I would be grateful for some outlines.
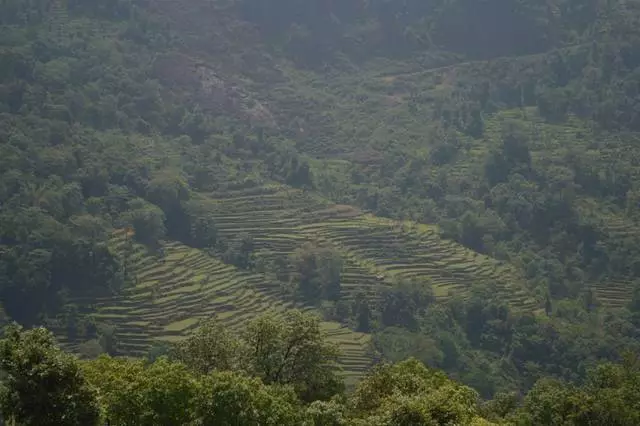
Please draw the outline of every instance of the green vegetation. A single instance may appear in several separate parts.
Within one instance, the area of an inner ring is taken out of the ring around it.
[[[3,381],[0,391],[0,408],[5,421],[22,425],[183,425],[345,425],[415,425],[634,425],[640,420],[639,390],[640,370],[637,357],[628,355],[622,364],[604,364],[589,372],[586,383],[579,388],[550,378],[541,380],[522,399],[514,394],[501,394],[491,401],[481,402],[475,390],[450,380],[444,373],[427,367],[413,359],[394,364],[380,364],[359,383],[353,393],[345,395],[337,379],[335,359],[337,348],[326,341],[315,318],[293,310],[283,322],[267,315],[249,323],[246,331],[238,338],[215,322],[211,322],[195,335],[173,349],[170,356],[149,361],[104,356],[88,361],[81,361],[61,351],[55,344],[52,334],[42,328],[25,331],[16,326],[9,327],[0,343]]]
[[[267,312],[280,315],[292,307],[291,302],[283,301],[281,285],[275,283],[270,285],[264,275],[243,271],[222,262],[200,250],[176,243],[164,244],[159,253],[133,241],[125,231],[115,232],[108,245],[116,255],[126,257],[123,261],[134,283],[117,297],[96,298],[89,301],[75,300],[77,306],[91,306],[93,323],[110,325],[113,344],[108,353],[144,357],[160,342],[174,342],[182,340],[203,323],[214,316],[223,324],[233,330],[245,329],[247,321]],[[336,322],[323,322],[323,326],[332,341],[344,343],[344,356],[340,359],[344,364],[347,377],[358,377],[373,363],[367,353],[368,336],[354,331]],[[78,320],[79,315],[61,315],[52,325],[68,348],[88,356],[83,344],[77,344],[83,339],[92,338],[92,323]],[[66,330],[75,328],[73,335],[81,338],[66,338]],[[104,332],[97,330],[97,335],[104,336]]]
[[[101,355],[146,357],[155,363],[102,358],[86,373],[91,386],[77,379],[75,361],[55,349],[49,335],[26,334],[28,350],[61,362],[55,380],[63,398],[86,399],[86,411],[59,412],[66,419],[113,417],[121,411],[140,424],[207,423],[231,410],[219,394],[239,392],[252,409],[248,424],[296,424],[314,419],[315,424],[482,424],[482,420],[553,424],[604,422],[613,408],[597,400],[630,406],[607,424],[633,424],[633,406],[627,394],[634,388],[632,363],[603,367],[640,348],[639,132],[640,2],[633,0],[486,1],[480,7],[472,0],[208,0],[172,1],[116,0],[4,0],[0,5],[0,323],[16,321],[26,327],[47,326],[67,349],[91,360]],[[314,356],[336,359],[351,395],[337,398],[343,384],[321,373],[308,371],[323,389],[304,389],[299,375],[267,365],[284,357],[280,345],[296,330],[280,326],[294,308],[319,314],[323,320],[314,326],[342,349],[341,356],[317,346],[306,347],[306,362]],[[18,422],[34,425],[30,403],[19,386],[4,396]],[[244,347],[251,344],[250,323],[272,332],[259,360],[243,361]],[[108,394],[99,396],[100,414],[89,400],[111,366],[122,374],[104,381]],[[405,359],[412,357],[475,389],[469,389]],[[209,353],[208,332],[230,345],[220,352]],[[530,391],[519,409],[503,393]],[[476,393],[493,401],[490,415],[475,403]],[[187,346],[169,362],[160,356],[176,344]],[[365,376],[378,360],[400,363]],[[19,346],[22,334],[13,330],[6,341]],[[140,396],[119,393],[126,381]],[[437,408],[444,399],[449,404],[442,419]],[[172,403],[159,408],[158,395]],[[193,418],[175,416],[187,410]]]

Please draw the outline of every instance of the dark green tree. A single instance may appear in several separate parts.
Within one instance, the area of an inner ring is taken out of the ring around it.
[[[12,421],[25,426],[40,426],[55,425],[70,426],[99,424],[100,412],[95,389],[88,384],[81,371],[77,359],[58,348],[52,334],[43,328],[38,328],[26,331],[17,326],[10,326],[5,330],[3,338],[0,342],[0,370],[4,376],[0,394],[0,410],[7,421]]]
[[[305,314],[299,311],[290,311],[282,318],[270,315],[260,317],[249,324],[243,334],[243,340],[248,352],[248,371],[263,380],[265,384],[274,384],[291,385],[302,400],[309,402],[319,399],[328,399],[332,396],[341,392],[344,386],[338,375],[337,359],[339,354],[338,348],[326,340],[320,326],[319,319],[311,314]]]

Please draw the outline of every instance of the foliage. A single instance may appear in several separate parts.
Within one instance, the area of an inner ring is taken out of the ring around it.
[[[249,324],[243,336],[249,355],[248,371],[253,375],[259,377],[267,384],[291,385],[302,400],[309,401],[327,399],[342,390],[343,385],[337,375],[337,364],[338,348],[324,340],[318,318],[298,311],[286,312],[284,319],[273,316],[264,316]]]
[[[173,357],[186,365],[195,372],[202,375],[215,371],[235,370],[242,368],[243,362],[242,345],[235,336],[231,335],[229,331],[213,318],[203,324],[186,340],[176,345],[174,352]]]
[[[209,320],[184,341],[177,344],[170,353],[171,358],[184,364],[194,373],[200,375],[223,371],[241,371],[253,377],[259,377],[266,385],[290,386],[300,398],[306,401],[325,400],[343,391],[343,384],[340,379],[337,359],[340,352],[338,348],[326,340],[325,333],[321,330],[319,318],[293,309],[282,317],[268,313],[249,322],[241,334],[234,334],[214,319]]]
[[[358,386],[351,403],[356,414],[362,413],[365,421],[361,424],[399,425],[464,424],[472,424],[479,416],[476,410],[477,394],[470,388],[453,383],[440,372],[430,370],[413,358],[391,366],[387,365],[379,367]]]
[[[305,244],[292,254],[290,261],[293,266],[294,271],[291,275],[290,280],[295,292],[307,303],[318,304],[320,300],[324,300],[335,301],[341,298],[341,283],[342,261],[338,252],[329,248],[314,246],[310,244]]]
[[[590,372],[586,383],[582,388],[551,380],[542,380],[538,382],[525,398],[522,407],[515,411],[512,416],[518,424],[529,425],[537,424],[564,425],[590,424],[597,425],[624,425],[636,423],[639,419],[637,409],[638,405],[636,396],[638,391],[638,362],[635,356],[628,357],[624,364],[616,365],[609,364],[599,366]]]
[[[4,333],[4,337],[0,342],[0,370],[3,376],[3,382],[0,391],[0,409],[6,419],[25,426],[36,425],[97,425],[99,418],[99,406],[95,390],[82,375],[77,360],[71,355],[64,352],[56,345],[53,335],[43,327],[24,332],[19,326],[9,326]]]
[[[299,424],[301,415],[295,394],[284,389],[268,386],[262,383],[260,379],[247,377],[231,372],[218,372],[204,378],[201,392],[198,397],[195,410],[199,419],[198,424],[207,425],[292,425]]]
[[[243,366],[238,364],[231,369],[206,372],[193,371],[180,362],[161,357],[152,362],[104,355],[94,360],[81,361],[63,352],[56,346],[51,334],[42,328],[25,331],[13,326],[7,329],[0,343],[2,354],[2,412],[6,419],[25,425],[38,424],[85,425],[89,424],[136,425],[303,425],[326,426],[353,425],[507,425],[562,424],[627,425],[636,424],[640,418],[638,399],[640,370],[636,354],[628,354],[621,364],[602,364],[591,370],[583,386],[571,385],[557,380],[541,379],[521,401],[506,394],[481,405],[476,391],[449,378],[443,372],[427,367],[413,358],[393,364],[380,364],[362,380],[351,394],[338,393],[328,401],[305,395],[308,399],[300,399],[293,386],[277,382],[268,383],[241,370]],[[196,355],[212,359],[200,346]]]
[[[165,358],[160,358],[149,366],[140,360],[119,359],[103,356],[98,359],[86,362],[83,366],[83,370],[89,382],[99,389],[99,398],[103,406],[105,419],[109,424],[128,425],[170,425],[188,422],[193,414],[193,401],[198,390],[195,378],[191,376],[184,365],[170,362]]]
[[[151,244],[158,244],[161,239],[165,236],[165,226],[164,224],[165,218],[162,210],[155,206],[143,202],[139,200],[135,200],[130,206],[131,210],[128,214],[130,222],[134,231],[136,239],[142,243]]]
[[[382,298],[380,310],[381,321],[384,326],[396,326],[415,331],[418,327],[418,320],[420,315],[424,313],[430,304],[434,302],[434,298],[433,293],[430,287],[421,282],[405,281],[398,281],[393,287],[382,290]]]
[[[252,238],[247,232],[239,235],[231,242],[223,255],[223,259],[227,262],[232,264],[240,268],[247,269],[252,265],[252,253],[254,249],[254,243]]]
[[[398,279],[379,288],[364,279],[352,295],[345,271],[354,261],[352,250],[333,237],[331,247],[316,243],[277,254],[286,261],[276,267],[276,278],[291,286],[296,300],[314,306],[330,303],[332,316],[360,331],[372,333],[376,354],[397,362],[412,355],[431,366],[440,366],[487,398],[499,389],[525,391],[545,375],[575,383],[587,379],[589,367],[603,360],[618,360],[624,350],[637,350],[640,337],[637,277],[640,274],[637,147],[640,131],[638,1],[550,0],[194,0],[186,8],[184,2],[145,2],[128,0],[5,1],[0,6],[0,314],[27,326],[49,324],[72,341],[93,341],[82,350],[119,353],[116,329],[84,318],[95,300],[116,295],[137,280],[130,270],[131,243],[123,254],[106,244],[115,229],[162,252],[163,239],[175,240],[203,249],[244,270],[255,270],[265,236],[279,236],[279,229],[218,231],[214,193],[222,199],[237,190],[269,203],[269,195],[255,194],[268,184],[299,188],[311,196],[360,207],[373,215],[438,224],[442,237],[502,262],[528,283],[528,294],[546,312],[523,312],[493,297],[491,289],[462,300],[443,293],[443,285]],[[318,342],[319,327],[313,320],[264,318],[247,329],[238,346],[222,346],[230,338],[211,324],[177,351],[193,375],[236,368],[239,359],[265,386],[291,385],[302,400],[327,399],[340,389],[332,369],[312,368],[311,360],[332,360],[334,350]],[[553,380],[539,384],[531,395],[531,421],[556,421],[534,407],[546,405],[559,422],[581,419],[596,409],[575,402],[593,389],[575,389]],[[431,396],[401,397],[377,408],[371,422],[434,421]],[[411,245],[402,241],[385,248],[398,276],[417,265],[405,264]],[[316,403],[314,417],[341,423],[342,410]],[[178,388],[192,385],[174,380],[182,367],[166,367],[177,375],[166,378]],[[176,419],[137,413],[149,421],[170,422]],[[378,275],[365,260],[356,265]],[[307,219],[305,206],[295,212]],[[221,223],[236,213],[225,211]]]
[[[568,302],[557,303],[547,317],[515,312],[488,293],[479,292],[466,301],[453,299],[445,306],[434,306],[419,317],[419,330],[411,332],[406,329],[393,327],[377,330],[372,341],[373,348],[386,359],[396,362],[412,356],[433,367],[442,368],[478,390],[485,397],[490,397],[497,391],[515,391],[528,388],[542,377],[558,377],[570,382],[575,382],[586,376],[588,369],[602,359],[614,360],[626,350],[637,350],[637,332],[632,317],[596,310],[588,311],[578,303]],[[496,371],[506,371],[508,376],[499,376]]]

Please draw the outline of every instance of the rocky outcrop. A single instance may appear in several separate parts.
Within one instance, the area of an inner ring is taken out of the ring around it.
[[[200,105],[203,110],[213,113],[222,114],[229,114],[246,122],[253,127],[276,128],[277,123],[269,109],[262,103],[241,88],[218,75],[212,66],[180,53],[173,53],[163,55],[157,58],[154,65],[154,75],[169,89],[176,93],[188,96]]]

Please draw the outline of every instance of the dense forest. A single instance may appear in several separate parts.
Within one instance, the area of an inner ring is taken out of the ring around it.
[[[292,310],[284,321],[264,316],[249,324],[242,336],[235,336],[212,320],[189,338],[172,348],[170,355],[148,360],[113,358],[105,355],[93,360],[81,361],[57,348],[52,334],[41,328],[24,331],[15,326],[7,329],[0,343],[0,363],[7,378],[0,394],[0,405],[7,421],[22,425],[226,425],[311,425],[315,426],[366,425],[425,425],[633,425],[640,421],[640,404],[638,400],[640,369],[637,359],[628,356],[622,364],[604,364],[589,372],[585,385],[577,387],[552,379],[542,379],[523,399],[513,394],[500,394],[493,400],[481,402],[476,391],[452,380],[412,358],[395,364],[381,364],[371,371],[348,396],[343,393],[335,365],[336,348],[324,340],[316,318]]]
[[[19,424],[149,424],[219,424],[218,415],[249,416],[243,424],[638,424],[638,368],[632,354],[640,353],[640,106],[640,3],[636,0],[484,0],[160,0],[1,0],[0,5],[0,324],[18,323],[27,329],[44,325],[83,361],[64,354],[46,331],[7,329],[1,348],[2,412]],[[312,357],[298,374],[312,374],[318,388],[302,389],[303,376],[287,379],[274,366],[297,320],[286,317],[289,307],[310,310],[366,340],[366,361],[340,361],[334,349],[317,340],[304,353],[358,372],[357,383],[343,383],[333,369],[308,371]],[[239,336],[221,326],[224,319],[235,327],[256,314],[258,295],[266,307],[284,306]],[[274,333],[259,354],[246,352],[258,331]],[[53,389],[28,377],[42,370],[55,378]],[[51,405],[38,409],[31,397],[49,392]],[[44,423],[57,403],[68,409]],[[230,342],[214,349],[196,339]],[[117,358],[145,354],[147,361]],[[210,288],[216,306],[203,296]],[[220,313],[220,323],[205,320]]]

